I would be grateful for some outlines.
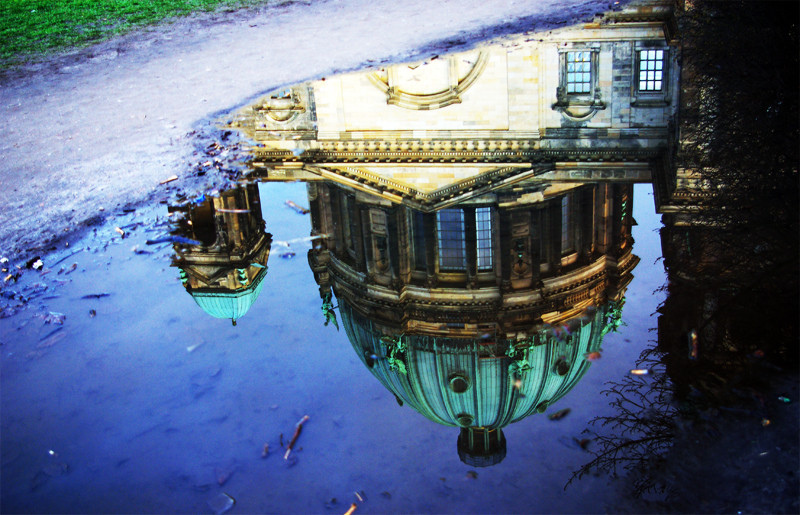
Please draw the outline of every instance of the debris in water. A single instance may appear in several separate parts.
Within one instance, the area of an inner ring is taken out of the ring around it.
[[[96,316],[97,314],[96,310],[92,309],[89,312],[89,316],[92,318]]]
[[[231,509],[236,502],[234,498],[229,495],[225,493],[221,493],[213,499],[208,501],[207,503],[210,509],[217,515],[221,515],[225,513]]]
[[[152,240],[146,240],[146,245],[151,245],[168,242],[173,243],[177,243],[193,245],[202,245],[202,242],[188,238],[180,236],[174,235],[169,236]]]
[[[123,239],[126,237],[126,234],[124,230],[119,227],[115,227],[115,231],[120,234]]]
[[[476,471],[470,470],[471,471],[467,471],[466,476],[469,479],[477,479],[478,477],[478,475]]]
[[[366,495],[363,490],[361,491],[355,491],[354,494],[358,500],[358,501],[363,503],[365,501]]]
[[[771,425],[771,420],[766,418],[761,419],[761,423],[762,427],[766,427],[770,425]]]
[[[110,296],[110,293],[98,293],[96,294],[88,294],[81,297],[81,299],[97,299]]]
[[[159,182],[160,185],[166,184],[173,181],[178,180],[178,176],[177,175],[173,175],[164,180]]]
[[[779,396],[778,399],[780,401],[784,403],[790,403],[791,401],[792,400],[787,397],[783,396]]]
[[[599,352],[592,352],[584,354],[585,359],[589,361],[595,361],[601,358],[601,353]]]
[[[36,257],[32,258],[26,262],[26,268],[30,268],[37,269],[42,268],[43,264],[40,257],[36,256]]]
[[[62,332],[53,332],[40,342],[37,346],[38,349],[46,348],[50,347],[54,345],[64,338],[66,334]]]
[[[48,312],[48,315],[40,315],[43,319],[45,324],[58,324],[60,325],[64,323],[66,316],[65,314],[57,312]]]
[[[357,508],[357,504],[356,503],[352,503],[350,507],[344,514],[345,515],[352,515],[354,511],[355,512]]]
[[[227,482],[237,469],[237,465],[235,460],[231,460],[223,464],[219,465],[214,468],[214,473],[217,483],[221,486]]]
[[[300,214],[304,215],[309,213],[309,209],[304,208],[298,205],[294,202],[290,200],[286,200],[285,203],[286,205],[294,210]]]
[[[645,375],[649,374],[649,370],[647,369],[633,369],[629,372],[633,375]]]
[[[269,453],[269,444],[267,443],[265,443],[263,447],[262,453],[261,457],[263,458],[261,459],[268,457]]]
[[[382,496],[385,498],[390,500],[391,499],[391,495],[390,492],[386,491],[382,491],[384,492],[381,492],[381,496]]]
[[[551,420],[559,420],[563,418],[568,414],[570,413],[571,409],[569,408],[565,408],[549,415],[548,418]]]
[[[186,347],[186,349],[188,353],[191,353],[206,342],[202,341],[201,341],[199,342],[194,344]]]
[[[303,425],[310,417],[306,414],[296,425],[295,432],[288,445],[285,452],[284,459],[288,459],[289,455],[295,444],[302,430]]]
[[[64,274],[67,275],[71,273],[77,269],[77,263],[73,263],[69,268],[65,270]]]
[[[281,252],[279,255],[281,258],[288,259],[295,257],[295,252],[291,251],[284,251],[286,252]]]

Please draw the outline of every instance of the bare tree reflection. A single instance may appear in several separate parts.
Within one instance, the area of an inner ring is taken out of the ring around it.
[[[565,487],[588,474],[606,474],[615,478],[623,475],[631,479],[632,495],[639,496],[647,492],[664,492],[667,486],[662,477],[653,473],[661,464],[675,437],[678,409],[673,402],[673,393],[658,350],[651,348],[644,351],[638,362],[638,367],[649,371],[648,377],[627,376],[618,382],[609,382],[601,393],[611,399],[610,404],[615,410],[615,415],[595,417],[590,423],[591,427],[584,432],[592,436],[594,448],[589,450],[595,457],[574,473]]]

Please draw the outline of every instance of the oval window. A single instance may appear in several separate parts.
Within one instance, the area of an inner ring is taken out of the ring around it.
[[[455,374],[450,376],[449,381],[449,385],[451,390],[455,393],[464,393],[469,389],[470,385],[468,378],[463,375],[459,374]]]

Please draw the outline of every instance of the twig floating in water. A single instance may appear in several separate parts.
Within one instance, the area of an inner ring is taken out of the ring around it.
[[[193,245],[202,245],[202,242],[180,236],[171,235],[169,236],[152,240],[146,240],[146,244],[149,245],[168,242],[175,243],[179,243]]]
[[[54,266],[61,263],[71,257],[81,252],[85,249],[79,249],[63,257],[54,263],[53,264],[52,266]]]
[[[110,294],[108,293],[100,293],[96,294],[88,294],[81,297],[81,299],[97,299],[110,296]]]
[[[303,424],[309,419],[309,415],[305,415],[296,425],[296,429],[294,434],[291,439],[286,449],[284,457],[285,460],[288,459],[289,455],[301,432]]]
[[[309,210],[298,205],[294,202],[290,200],[286,200],[285,203],[286,205],[294,210],[300,214],[304,215],[309,213]]]
[[[179,179],[177,175],[174,175],[164,180],[159,182],[160,185],[162,185]]]
[[[344,515],[352,515],[355,510],[357,509],[357,505],[356,503],[352,503],[350,507],[345,513]]]

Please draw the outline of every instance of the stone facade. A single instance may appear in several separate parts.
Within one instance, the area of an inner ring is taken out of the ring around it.
[[[450,203],[489,194],[509,184],[560,181],[651,181],[653,171],[667,156],[677,109],[679,69],[674,37],[674,1],[646,1],[585,24],[545,33],[528,34],[519,39],[450,56],[434,56],[424,62],[394,65],[362,73],[339,76],[278,91],[243,111],[233,123],[254,141],[254,175],[273,180],[314,180],[324,178],[425,211],[439,210]],[[639,74],[649,64],[658,69],[657,89],[648,91]],[[582,72],[574,75],[575,58],[581,59]],[[576,79],[587,91],[574,92]]]

